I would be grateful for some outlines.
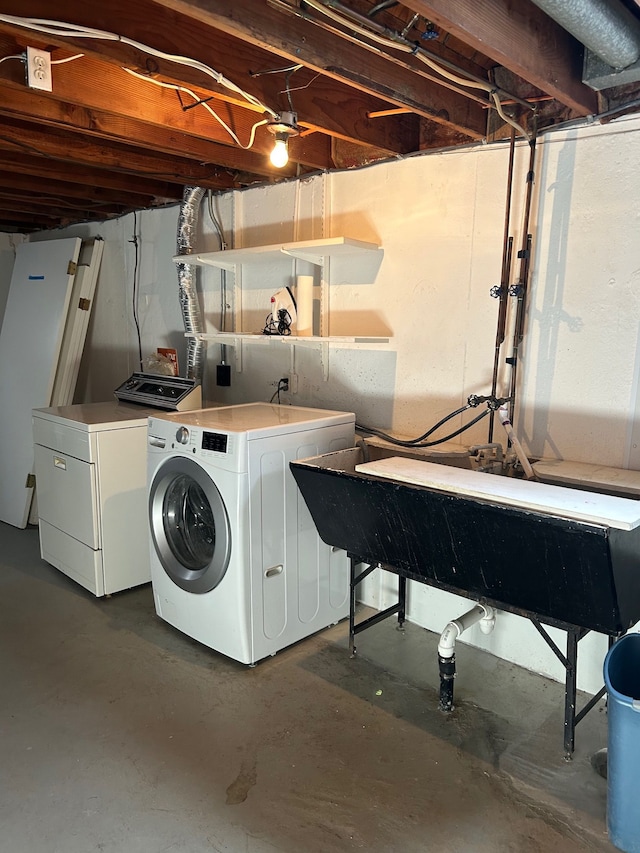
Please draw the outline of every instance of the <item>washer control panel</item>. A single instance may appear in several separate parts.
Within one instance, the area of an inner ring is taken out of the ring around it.
[[[196,460],[205,467],[238,473],[246,473],[248,464],[248,443],[247,434],[212,430],[203,430],[200,425],[173,419],[175,415],[169,415],[165,418],[150,416],[148,424],[148,447],[152,453],[159,452],[180,456],[187,456]]]
[[[204,431],[202,437],[202,450],[206,450],[221,453],[227,453],[228,443],[228,435],[223,433],[217,433]]]

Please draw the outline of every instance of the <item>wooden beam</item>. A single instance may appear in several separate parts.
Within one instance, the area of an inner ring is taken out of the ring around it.
[[[386,106],[384,102],[327,77],[301,68],[289,82],[294,91],[295,108],[304,119],[303,124],[318,128],[322,133],[367,145],[375,145],[392,153],[407,153],[414,150],[417,136],[415,122],[389,122],[382,126],[367,121],[368,113]],[[243,80],[252,93],[276,110],[290,109],[286,95],[287,75],[266,73],[283,62],[280,58],[217,31],[213,34],[216,46],[216,66],[225,69],[225,76],[235,80]],[[262,117],[244,99],[213,83],[199,71],[164,61],[159,63],[158,70],[164,72],[154,76],[200,89],[202,98],[212,97],[242,108],[249,115],[233,125],[246,125],[248,131],[252,123]],[[140,53],[124,44],[93,41],[81,45],[86,59],[98,57],[117,66],[139,67]],[[12,55],[24,48],[27,41],[51,48],[46,36],[42,36],[0,24],[1,55]],[[17,63],[0,66],[0,76],[24,81],[24,68]],[[71,65],[54,69],[54,90],[63,98],[66,94],[58,91],[59,84],[70,78]],[[202,39],[202,25],[187,20],[183,28],[194,30],[185,40],[191,45],[196,34]],[[69,39],[54,38],[57,44],[69,48]]]
[[[55,159],[13,150],[4,150],[0,144],[0,167],[15,176],[21,175],[29,176],[35,180],[46,179],[63,179],[65,184],[79,185],[83,192],[99,193],[112,191],[124,198],[131,192],[146,199],[143,207],[180,200],[183,191],[178,183],[171,183],[119,172],[110,171],[93,166],[67,162],[62,165]],[[5,141],[8,149],[10,141],[7,137]],[[0,142],[3,136],[0,130]]]
[[[121,206],[109,210],[102,207],[93,208],[89,206],[83,209],[65,205],[55,204],[52,200],[32,198],[25,194],[19,196],[15,194],[0,191],[0,213],[4,211],[19,211],[23,213],[31,213],[44,218],[57,219],[71,218],[75,221],[82,219],[88,221],[94,219],[102,219],[123,214],[126,210]]]
[[[0,194],[3,187],[10,187],[15,191],[42,196],[54,202],[65,199],[76,201],[80,207],[103,207],[108,208],[117,206],[143,208],[152,205],[154,201],[153,196],[121,190],[111,190],[78,182],[78,183],[52,178],[46,178],[40,174],[36,175],[32,172],[28,174],[3,169],[3,164],[0,157]]]
[[[29,209],[64,212],[70,215],[78,214],[91,210],[106,215],[119,215],[129,209],[127,205],[122,203],[108,205],[102,204],[95,205],[86,199],[83,204],[79,199],[67,199],[49,195],[32,190],[28,191],[19,188],[11,181],[0,186],[0,200],[7,204],[12,204],[18,209],[25,204],[30,205]]]
[[[134,132],[142,121],[158,127],[161,132],[139,129],[138,134],[145,145],[149,144],[165,151],[175,150],[162,146],[162,134],[169,128],[207,142],[194,144],[193,157],[202,160],[215,160],[219,165],[268,177],[291,176],[295,174],[294,161],[315,169],[325,169],[331,166],[329,142],[318,135],[314,140],[293,140],[290,146],[291,167],[283,171],[272,166],[267,158],[273,146],[273,136],[263,127],[259,128],[250,151],[244,150],[209,110],[213,110],[236,135],[244,146],[250,143],[253,125],[264,120],[262,115],[222,102],[209,103],[210,92],[188,87],[195,97],[158,85],[153,78],[143,80],[105,62],[84,56],[77,60],[63,64],[56,76],[54,94],[25,90],[23,69],[15,65],[3,72],[6,64],[0,65],[0,76],[5,75],[4,86],[25,95],[21,102],[14,96],[11,100],[13,113],[27,115],[36,108],[39,114],[47,110],[47,101],[52,99],[133,120],[130,137],[137,138]],[[11,55],[22,48],[14,41],[0,32],[0,55]],[[67,119],[76,125],[81,119],[80,112],[66,109]],[[182,137],[181,152],[184,156],[192,156]],[[217,150],[209,146],[212,142],[225,147]],[[197,105],[198,99],[205,101],[202,105]]]
[[[432,21],[458,38],[482,52],[581,115],[588,115],[597,112],[597,94],[581,82],[581,50],[578,42],[529,0],[482,0],[456,0],[455,4],[447,0],[403,0],[403,5]]]
[[[476,104],[430,80],[428,70],[410,59],[394,62],[385,57],[379,48],[372,49],[317,26],[314,21],[319,18],[304,11],[297,3],[257,0],[234,0],[233,7],[225,0],[153,0],[155,5],[192,18],[242,40],[271,51],[291,62],[301,62],[314,70],[400,106],[406,106],[418,114],[476,138],[484,135],[484,119]],[[274,14],[274,8],[282,13],[280,17]]]
[[[146,150],[172,154],[179,152],[182,157],[215,164],[221,167],[221,187],[234,185],[230,178],[222,178],[222,169],[246,172],[265,177],[280,178],[295,175],[295,161],[283,169],[277,169],[271,165],[267,155],[273,146],[273,139],[264,129],[265,138],[260,142],[261,153],[211,141],[207,135],[214,121],[202,128],[200,115],[195,121],[189,119],[184,123],[198,126],[200,132],[196,135],[162,121],[163,113],[150,108],[145,111],[144,102],[141,103],[140,112],[156,119],[153,123],[131,117],[60,101],[51,94],[31,91],[7,82],[0,90],[0,114],[18,117],[68,129],[80,130],[87,135],[133,144]],[[292,161],[296,159],[314,168],[328,168],[332,165],[329,142],[326,138],[319,137],[314,140],[293,140],[291,145]],[[175,109],[175,124],[183,117],[178,105]],[[159,97],[164,97],[166,90],[158,90]]]
[[[309,123],[328,135],[386,149],[391,153],[408,153],[401,126],[396,122],[376,126],[365,121],[367,113],[385,106],[384,102],[325,76],[302,69],[290,83],[295,90],[295,105],[297,110]],[[282,64],[281,58],[218,31],[208,31],[200,23],[183,19],[185,44],[200,43],[206,36],[208,40],[207,61],[211,62],[210,45],[215,42],[216,67],[224,70],[225,75],[236,82],[243,81],[242,86],[277,111],[290,108],[284,93],[286,74],[273,75],[260,73]],[[212,82],[211,78],[192,68],[161,60],[150,64],[148,56],[141,69],[152,69],[156,76],[193,86],[207,89],[205,94],[246,109],[250,107],[243,98]],[[140,52],[126,45],[115,42],[92,41],[81,46],[86,56],[92,55],[121,66],[140,68]],[[37,41],[47,45],[47,37],[0,25],[5,31],[5,38],[18,35],[20,42]],[[70,39],[54,38],[55,43],[64,49],[72,46]],[[53,68],[55,85],[62,76],[62,69]],[[156,7],[148,12],[156,18],[159,12]],[[343,103],[346,109],[335,109]]]
[[[40,214],[36,215],[25,212],[16,211],[14,208],[5,209],[0,206],[0,223],[5,222],[10,223],[19,228],[21,225],[28,226],[27,230],[37,230],[55,227],[57,221],[55,218]]]
[[[352,44],[306,20],[304,14],[288,7],[289,14],[277,15],[264,0],[236,0],[231,4],[225,0],[141,0],[134,4],[113,0],[107,7],[88,3],[81,6],[68,0],[30,0],[29,14],[113,31],[116,20],[118,33],[169,52],[190,56],[225,72],[226,68],[218,66],[217,46],[222,37],[220,31],[251,46],[275,55],[278,62],[300,63],[355,90],[377,99],[377,106],[360,103],[355,128],[348,129],[350,120],[337,107],[335,96],[328,96],[318,115],[312,108],[317,96],[312,87],[309,92],[308,116],[303,115],[302,99],[298,108],[301,119],[307,117],[312,125],[362,141],[392,150],[392,140],[365,139],[360,131],[360,115],[385,106],[379,100],[410,108],[413,112],[475,138],[483,137],[485,128],[484,117],[478,104],[431,81],[427,69],[416,61],[396,64],[385,59],[379,51]],[[205,85],[204,75],[194,79],[193,69],[173,64],[132,49],[119,42],[72,39],[44,36],[51,44],[66,44],[111,58],[115,61]],[[258,83],[239,68],[235,82],[251,92],[261,92]],[[25,13],[21,0],[3,0],[4,12],[18,16]],[[296,98],[307,97],[301,91]],[[376,131],[373,125],[366,133]]]
[[[57,160],[64,164],[71,163],[86,166],[99,163],[101,167],[125,174],[140,175],[180,184],[193,184],[216,190],[227,188],[232,184],[231,179],[219,168],[180,157],[147,152],[140,148],[89,138],[86,134],[52,129],[37,123],[23,122],[5,118],[0,135],[0,150],[13,152],[21,151]],[[63,165],[61,175],[65,176]]]

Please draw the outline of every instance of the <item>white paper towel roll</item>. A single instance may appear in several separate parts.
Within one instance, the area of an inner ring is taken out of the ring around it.
[[[314,280],[313,276],[307,275],[298,275],[296,278],[296,288],[297,336],[311,336],[313,333],[313,288]]]

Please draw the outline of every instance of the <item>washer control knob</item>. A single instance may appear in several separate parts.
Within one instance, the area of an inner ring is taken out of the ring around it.
[[[184,425],[177,430],[176,435],[176,439],[179,443],[183,444],[187,444],[189,440],[189,430]]]

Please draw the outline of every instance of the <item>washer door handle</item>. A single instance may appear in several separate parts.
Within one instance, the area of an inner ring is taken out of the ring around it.
[[[265,578],[270,578],[278,575],[283,572],[283,564],[278,564],[280,565],[273,566],[269,568],[265,571]]]

